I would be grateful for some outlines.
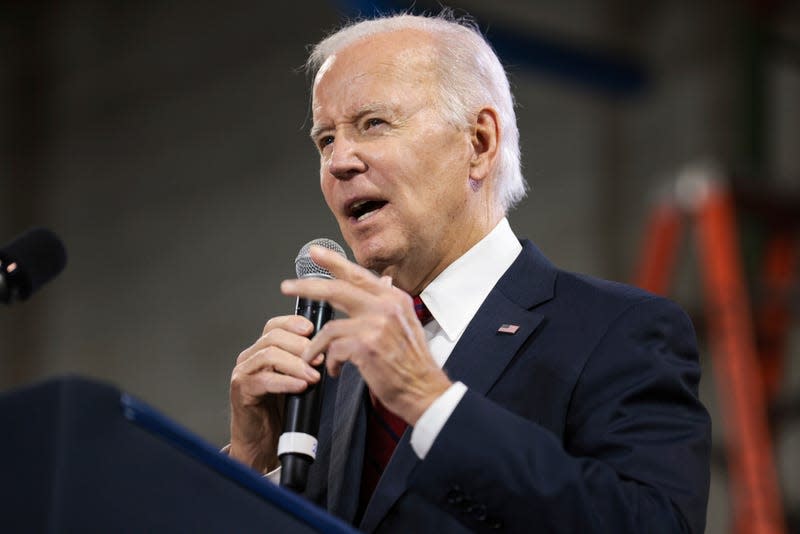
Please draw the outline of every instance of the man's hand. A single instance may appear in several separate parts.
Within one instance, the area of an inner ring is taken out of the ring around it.
[[[334,280],[311,278],[284,281],[280,287],[284,294],[328,301],[335,308],[347,314],[348,318],[329,321],[302,351],[301,356],[304,362],[317,361],[324,353],[329,374],[336,377],[345,361],[349,361],[358,367],[371,392],[390,410],[413,426],[425,410],[452,384],[433,359],[428,350],[424,332],[415,314],[411,297],[400,289],[393,287],[388,277],[381,278],[337,254],[320,247],[312,247],[310,251],[313,261],[333,274]]]
[[[261,337],[239,355],[231,377],[230,395],[231,409],[231,445],[228,454],[263,473],[278,467],[277,442],[282,430],[285,393],[301,393],[310,384],[319,381],[320,375],[307,361],[299,357],[311,343],[307,337],[313,330],[313,324],[302,316],[290,315],[270,319],[265,326]],[[322,363],[322,355],[311,362],[317,366]]]

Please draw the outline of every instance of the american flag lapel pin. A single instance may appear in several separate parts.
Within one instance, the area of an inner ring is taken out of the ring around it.
[[[514,335],[519,329],[519,325],[509,324],[503,324],[498,328],[497,332],[500,333]]]

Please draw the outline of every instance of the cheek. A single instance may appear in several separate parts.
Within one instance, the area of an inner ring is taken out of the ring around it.
[[[429,167],[448,173],[459,172],[468,167],[470,155],[470,145],[469,138],[466,132],[457,131],[446,125],[438,125],[427,130],[424,135],[419,136],[417,146],[419,160],[424,160]]]
[[[325,189],[326,175],[325,169],[328,169],[326,157],[324,154],[320,153],[319,158],[319,173],[320,187],[324,193]]]
[[[437,176],[436,180],[426,180],[426,185],[431,193],[448,196],[454,194],[456,189],[469,189],[469,152],[463,148],[462,139],[453,137],[443,142],[440,136],[436,141],[423,145],[418,153],[418,161],[424,162],[420,174],[424,176]]]
[[[324,199],[330,210],[335,214],[333,202],[333,180],[330,176],[326,177],[325,173],[321,172],[320,175],[320,188]]]

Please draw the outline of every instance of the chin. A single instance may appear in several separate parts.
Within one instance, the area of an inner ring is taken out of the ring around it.
[[[398,254],[390,249],[377,243],[354,243],[351,247],[358,264],[381,275],[386,274],[385,271],[398,263]]]
[[[355,258],[358,264],[370,270],[382,275],[384,270],[390,266],[390,263],[384,258],[371,254],[362,254],[356,253]]]

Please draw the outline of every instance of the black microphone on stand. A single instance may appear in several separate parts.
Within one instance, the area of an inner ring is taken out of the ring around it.
[[[53,232],[43,228],[32,228],[15,239],[10,243],[0,249],[0,302],[10,304],[16,301],[24,301],[42,286],[61,272],[66,264],[66,253],[63,243]]]
[[[309,467],[315,461],[317,446],[317,436],[320,420],[322,395],[326,376],[324,363],[315,368],[320,372],[321,378],[316,384],[310,385],[303,393],[286,395],[284,430],[278,441],[278,454],[281,464],[280,485],[301,493],[306,487]],[[314,277],[332,279],[331,273],[318,265],[310,258],[309,250],[312,245],[325,247],[347,257],[343,249],[337,242],[324,238],[312,240],[302,247],[295,261],[297,278]],[[324,324],[333,318],[334,314],[332,307],[326,301],[315,301],[298,296],[296,305],[295,314],[304,316],[312,322],[314,327],[310,337],[314,337]]]

